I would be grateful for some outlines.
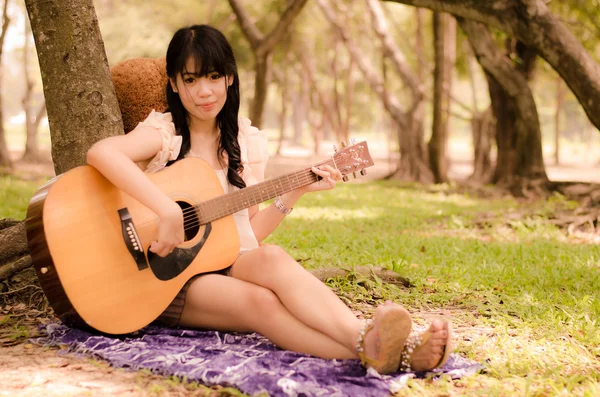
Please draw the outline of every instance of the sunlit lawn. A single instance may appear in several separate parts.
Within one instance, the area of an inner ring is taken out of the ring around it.
[[[269,240],[285,247],[307,267],[381,265],[398,271],[415,285],[409,289],[372,285],[370,291],[347,280],[334,280],[329,284],[345,297],[355,297],[354,302],[371,298],[392,299],[409,307],[421,325],[433,314],[443,313],[452,318],[456,331],[456,353],[480,362],[487,362],[487,373],[453,381],[444,379],[436,381],[413,380],[400,395],[497,395],[510,396],[539,395],[600,395],[600,338],[597,319],[600,313],[600,246],[571,240],[544,219],[557,207],[570,208],[574,205],[560,198],[527,206],[525,218],[506,222],[506,214],[524,210],[514,199],[486,200],[439,192],[428,193],[409,187],[387,182],[343,186],[333,191],[304,197],[293,213]],[[472,223],[480,213],[494,214],[495,218],[478,228]]]
[[[417,187],[386,182],[343,185],[332,191],[308,195],[297,204],[295,210],[267,241],[282,245],[308,268],[340,266],[350,269],[355,265],[377,265],[393,269],[409,279],[415,287],[403,289],[390,285],[356,282],[353,278],[332,280],[328,283],[349,305],[374,304],[389,298],[406,305],[414,314],[416,323],[423,326],[432,315],[445,315],[453,320],[455,331],[456,353],[486,364],[487,372],[456,380],[413,380],[398,395],[553,396],[558,395],[600,396],[600,338],[597,319],[600,314],[600,247],[569,238],[546,221],[555,208],[572,208],[574,204],[557,197],[542,203],[524,205],[510,198],[489,200],[448,193],[443,187],[427,193]],[[0,181],[0,217],[24,218],[27,202],[40,183],[4,177]],[[474,225],[481,214],[493,215],[486,223]],[[509,215],[520,211],[528,215],[509,221]]]

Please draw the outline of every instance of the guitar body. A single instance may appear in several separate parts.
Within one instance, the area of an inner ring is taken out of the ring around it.
[[[177,267],[167,260],[152,266],[148,249],[151,242],[157,240],[158,218],[153,212],[114,186],[91,166],[81,166],[55,178],[40,189],[32,199],[27,212],[27,235],[34,266],[45,293],[59,318],[69,325],[86,326],[108,334],[122,334],[135,331],[149,324],[158,317],[192,276],[225,268],[234,262],[239,252],[239,239],[233,215],[229,215],[200,226],[192,218],[192,233],[186,231],[186,241],[179,246],[173,259],[187,258],[186,267]],[[157,173],[147,175],[159,188],[185,209],[224,194],[218,178],[213,169],[203,160],[188,157]],[[143,250],[135,248],[133,241],[139,242]],[[132,253],[139,255],[136,260]]]

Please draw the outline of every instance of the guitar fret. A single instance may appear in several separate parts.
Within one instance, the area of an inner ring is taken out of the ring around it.
[[[236,191],[232,193],[222,195],[208,200],[195,206],[201,223],[205,224],[212,221],[240,211],[295,189],[312,183],[317,181],[319,177],[309,169],[305,169],[280,176]],[[334,165],[331,159],[315,165]]]

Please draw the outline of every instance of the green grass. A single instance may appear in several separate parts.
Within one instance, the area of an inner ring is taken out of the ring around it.
[[[41,187],[45,180],[33,181],[28,181],[22,180],[17,177],[8,175],[0,175],[0,219],[9,218],[19,220],[23,220],[26,215],[27,207],[32,196]]]
[[[510,198],[486,200],[448,193],[444,187],[435,192],[425,192],[413,186],[387,182],[348,185],[302,198],[291,215],[267,241],[284,246],[308,268],[368,265],[383,266],[398,272],[415,284],[410,290],[388,285],[366,285],[350,280],[332,280],[329,284],[350,304],[357,301],[375,303],[385,299],[392,299],[406,306],[414,313],[416,322],[423,326],[433,312],[451,317],[456,329],[456,353],[481,362],[487,361],[487,373],[473,376],[457,381],[446,380],[436,381],[413,380],[399,395],[461,395],[504,396],[597,395],[600,390],[600,335],[598,331],[600,312],[600,247],[571,239],[548,222],[547,218],[557,209],[572,209],[575,204],[556,196],[547,201],[523,205]],[[476,222],[485,213],[485,222]]]
[[[342,185],[332,191],[306,195],[296,205],[294,211],[267,241],[284,247],[307,268],[368,265],[383,266],[397,271],[415,285],[409,289],[351,278],[329,280],[328,284],[350,305],[374,305],[386,299],[392,299],[410,308],[418,325],[425,325],[432,315],[443,315],[452,319],[455,330],[455,352],[466,358],[486,363],[486,372],[454,381],[444,378],[437,381],[413,380],[397,395],[426,396],[565,396],[600,396],[600,338],[598,319],[600,315],[600,247],[567,236],[547,220],[556,210],[572,210],[577,205],[559,196],[540,202],[524,204],[511,198],[481,199],[453,193],[448,186],[438,186],[427,192],[416,186],[387,182]],[[0,181],[0,216],[22,219],[31,196],[41,183],[3,177]]]

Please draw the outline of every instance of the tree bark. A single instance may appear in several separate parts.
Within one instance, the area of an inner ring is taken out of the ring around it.
[[[537,109],[533,95],[528,83],[528,79],[532,72],[536,54],[521,44],[517,50],[521,62],[518,69],[514,67],[508,57],[504,55],[493,41],[485,26],[479,23],[457,18],[461,27],[466,34],[477,58],[487,75],[493,111],[497,121],[496,138],[498,149],[498,157],[493,182],[510,187],[526,184],[544,184],[548,182],[543,159],[540,124]]]
[[[32,264],[27,244],[25,223],[10,219],[2,219],[0,222],[0,248],[0,281],[6,280],[22,270],[31,266]]]
[[[0,169],[4,167],[8,168],[12,168],[12,162],[8,148],[5,135],[3,111],[2,100],[2,95],[0,91]],[[8,27],[10,23],[10,19],[7,13],[8,4],[9,0],[4,1],[2,16],[2,30],[0,36],[0,70],[3,68],[1,64],[2,60],[3,48],[4,43]]]
[[[466,58],[466,64],[471,87],[472,105],[472,113],[471,124],[473,148],[474,153],[473,158],[473,172],[468,179],[477,183],[487,184],[491,183],[494,171],[493,164],[491,160],[492,137],[495,135],[495,120],[493,116],[493,112],[490,105],[484,112],[479,111],[478,94],[478,90],[474,70],[474,57],[468,41],[463,41]]]
[[[427,165],[427,153],[425,147],[423,121],[425,96],[423,90],[423,76],[421,72],[421,67],[417,67],[417,72],[413,72],[403,52],[396,44],[389,32],[388,25],[380,2],[376,0],[366,0],[371,16],[373,28],[383,47],[385,67],[385,59],[389,59],[396,72],[409,89],[411,94],[411,102],[406,114],[407,122],[407,128],[397,128],[397,132],[400,151],[400,163],[392,178],[406,180],[418,180],[424,182],[432,182],[434,178]],[[418,56],[422,56],[422,21],[421,12],[417,9],[417,29],[415,50]]]
[[[46,111],[45,100],[41,104],[38,111],[34,113],[32,101],[34,83],[31,79],[29,72],[29,54],[30,48],[29,43],[31,31],[29,20],[25,17],[25,29],[23,55],[23,70],[26,87],[24,96],[22,100],[25,117],[25,123],[26,141],[25,148],[22,160],[36,163],[41,161],[38,140],[39,125]]]
[[[275,156],[281,155],[281,151],[283,144],[285,140],[285,133],[287,124],[289,95],[289,62],[290,54],[288,53],[285,58],[285,62],[283,65],[283,71],[279,84],[281,92],[281,109],[279,117],[280,134],[276,151]]]
[[[455,49],[450,48],[456,43],[456,26],[452,15],[434,12],[433,19],[433,31],[435,55],[433,112],[432,134],[428,145],[429,153],[429,161],[436,183],[445,183],[449,181],[448,174],[448,167],[447,148],[451,82],[451,77],[454,66]]]
[[[554,160],[556,165],[560,165],[560,133],[561,115],[564,99],[564,94],[563,83],[562,79],[558,78],[556,84],[556,105],[554,122],[555,122],[554,150]]]
[[[36,44],[50,124],[53,158],[57,175],[84,163],[87,149],[98,139],[123,133],[121,116],[111,79],[103,44],[91,0],[47,0],[43,2],[25,0]],[[24,223],[8,219],[0,220],[0,280],[4,281],[16,273],[31,266]],[[32,272],[28,277],[34,283],[38,283]]]
[[[474,156],[473,165],[473,173],[470,175],[469,180],[484,184],[491,183],[494,172],[490,154],[492,145],[492,140],[495,124],[492,108],[490,107],[483,112],[475,112],[472,117],[471,124],[473,139]]]
[[[50,127],[52,147],[52,157],[57,175],[65,172],[74,167],[85,164],[87,151],[92,144],[103,138],[123,133],[123,126],[116,96],[112,83],[107,60],[92,0],[48,0],[44,1],[26,0],[27,9],[36,45],[42,78]]]
[[[341,37],[350,55],[372,89],[382,101],[384,106],[398,127],[398,136],[401,152],[399,169],[392,177],[398,179],[410,180],[425,183],[432,183],[433,177],[423,157],[423,153],[420,147],[418,138],[405,131],[413,132],[411,121],[406,112],[401,106],[398,98],[387,90],[382,79],[371,62],[354,43],[347,31],[338,19],[328,0],[316,0],[325,16]]]
[[[308,0],[296,0],[292,1],[283,13],[280,19],[274,29],[269,34],[265,35],[255,26],[246,10],[242,5],[240,0],[228,0],[231,7],[235,14],[240,26],[242,32],[252,47],[255,58],[255,94],[251,104],[250,117],[254,125],[258,128],[262,127],[262,119],[265,105],[268,93],[268,89],[270,61],[271,54],[274,48],[289,30],[293,21],[299,14]]]
[[[551,13],[544,1],[540,0],[491,0],[487,1],[473,0],[384,0],[387,1],[428,8],[440,12],[447,12],[466,19],[483,23],[490,26],[498,28],[528,45],[537,49],[540,56],[544,58],[564,80],[581,104],[591,122],[600,130],[600,65],[586,50],[578,39],[558,17]]]
[[[332,34],[334,37],[334,49],[331,61],[331,72],[333,79],[333,98],[332,102],[333,108],[332,118],[335,119],[337,127],[336,132],[336,137],[339,142],[343,141],[343,124],[341,107],[342,109],[341,100],[340,89],[339,87],[341,78],[340,77],[339,59],[340,47],[343,46],[342,40],[338,31],[334,28]]]

